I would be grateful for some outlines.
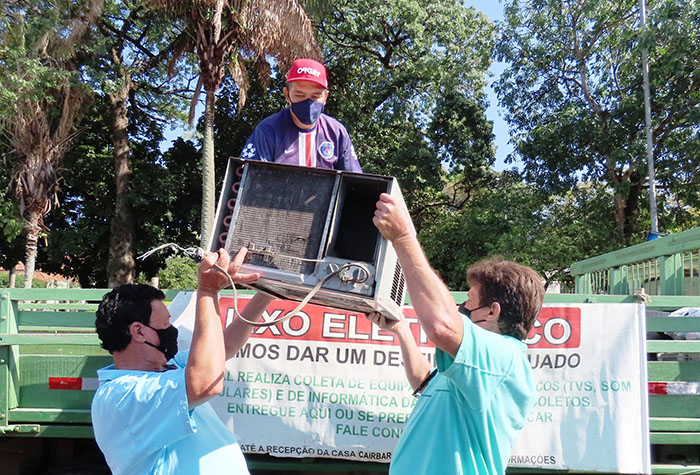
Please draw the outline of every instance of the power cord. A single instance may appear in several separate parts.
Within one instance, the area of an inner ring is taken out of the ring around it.
[[[317,283],[298,305],[293,310],[283,317],[267,322],[255,322],[247,319],[238,312],[237,297],[237,290],[230,275],[222,268],[216,264],[213,266],[226,275],[233,290],[234,301],[233,310],[236,317],[251,325],[258,327],[266,327],[273,326],[286,321],[297,315],[308,302],[312,299],[325,283],[333,277],[352,267],[358,267],[363,269],[365,267],[360,265],[350,263],[344,265],[327,275]]]
[[[206,252],[202,248],[194,247],[184,248],[175,243],[166,243],[152,249],[137,257],[137,260],[143,260],[155,253],[160,251],[164,249],[170,248],[183,253],[183,254],[197,262],[201,262]]]

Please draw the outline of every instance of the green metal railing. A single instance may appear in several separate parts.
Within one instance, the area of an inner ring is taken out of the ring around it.
[[[623,296],[643,299],[649,310],[673,311],[681,307],[700,307],[700,227],[574,263],[571,267],[577,294],[595,294],[590,298],[600,301]],[[688,395],[650,395],[650,420],[652,451],[656,453],[652,473],[700,473],[700,396]],[[700,381],[700,341],[682,341],[653,338],[647,341],[649,382],[659,384],[688,383],[693,384]],[[698,332],[700,328],[700,317],[670,318],[647,312],[647,332],[662,334],[670,332]],[[676,357],[664,359],[663,354]]]
[[[571,273],[575,277],[576,293],[581,294],[633,295],[643,288],[646,295],[687,295],[700,295],[700,227],[689,230],[574,263],[571,267]]]

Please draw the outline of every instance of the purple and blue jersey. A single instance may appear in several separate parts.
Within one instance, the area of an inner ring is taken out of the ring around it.
[[[296,165],[358,172],[362,171],[350,138],[345,127],[337,120],[325,114],[321,114],[315,127],[310,130],[299,129],[293,122],[290,110],[287,108],[264,119],[257,126],[241,152],[241,158],[265,161],[271,161]]]

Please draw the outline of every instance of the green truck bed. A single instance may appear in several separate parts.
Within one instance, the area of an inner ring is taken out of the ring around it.
[[[94,312],[106,289],[79,290],[29,289],[0,289],[0,460],[4,460],[3,474],[43,473],[50,468],[52,473],[107,473],[100,453],[94,443],[89,410],[96,383],[96,370],[111,363],[111,356],[101,348],[94,332]],[[654,473],[683,473],[700,469],[700,397],[696,395],[650,395],[650,422]],[[648,343],[649,361],[649,380],[657,389],[674,382],[700,382],[700,342],[650,339]],[[341,472],[351,474],[386,473],[388,465],[328,459],[283,459],[262,455],[247,456],[252,474]],[[647,317],[647,330],[653,335],[667,331],[699,331],[700,318],[673,319],[657,317]],[[547,296],[547,301],[555,303],[608,302],[634,302],[634,296],[594,296],[561,294]],[[684,306],[700,306],[700,297],[653,297],[648,308],[669,310]],[[684,361],[659,361],[658,354],[680,353],[691,355]],[[79,390],[57,390],[61,385],[79,385]],[[171,300],[178,291],[166,291],[166,299]],[[510,469],[508,473],[517,473],[525,470]],[[463,298],[464,294],[457,294],[455,299]]]

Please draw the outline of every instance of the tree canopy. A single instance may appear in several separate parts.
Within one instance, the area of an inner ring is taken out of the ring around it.
[[[330,75],[330,94],[327,110],[347,126],[355,143],[356,151],[365,171],[397,176],[419,227],[430,214],[425,212],[441,200],[444,170],[476,172],[466,174],[468,180],[476,180],[493,161],[491,126],[484,114],[486,103],[483,89],[493,46],[494,25],[481,13],[454,0],[440,0],[426,3],[414,0],[391,0],[380,4],[365,0],[336,2],[332,11],[318,23],[319,38]]]
[[[567,281],[570,263],[642,240],[648,223],[644,126],[640,61],[642,48],[649,49],[653,124],[661,228],[677,232],[697,225],[700,214],[698,181],[700,73],[699,6],[690,0],[649,0],[648,29],[639,30],[638,1],[568,0],[505,0],[505,19],[499,25],[457,0],[324,1],[230,2],[220,16],[218,41],[213,2],[155,2],[107,0],[100,16],[88,28],[77,13],[96,2],[48,4],[27,1],[4,3],[0,50],[0,106],[8,121],[21,100],[42,99],[41,111],[52,125],[60,121],[61,85],[68,84],[87,93],[70,129],[71,146],[65,149],[51,188],[61,203],[42,219],[47,231],[37,236],[38,267],[78,278],[82,286],[112,286],[117,280],[161,276],[164,282],[186,282],[192,267],[163,253],[139,262],[132,257],[169,241],[188,248],[202,242],[203,170],[219,179],[209,187],[219,187],[228,156],[237,155],[259,121],[286,106],[282,92],[287,65],[300,52],[273,57],[268,46],[285,41],[282,36],[262,38],[271,26],[287,28],[298,19],[277,16],[275,25],[254,29],[269,13],[259,8],[313,7],[311,23],[304,23],[319,45],[308,54],[321,58],[329,71],[330,95],[325,111],[347,126],[364,171],[397,177],[432,265],[453,289],[464,289],[466,267],[477,260],[497,254],[533,266],[550,281]],[[9,267],[21,259],[22,209],[14,197],[18,155],[6,132],[0,144],[0,266]],[[508,64],[495,86],[516,148],[510,159],[522,164],[523,170],[493,171],[495,156],[492,123],[486,118],[488,69],[494,56]],[[187,101],[200,102],[196,81],[206,81],[211,94],[220,88],[217,100],[197,125],[199,137],[163,145],[166,129],[188,120]],[[73,47],[52,48],[80,25],[87,41]],[[199,165],[204,148],[213,151],[213,169]],[[168,4],[175,16],[160,16],[149,7]],[[13,15],[26,15],[24,24],[8,21]],[[244,3],[252,21],[240,17]],[[210,56],[207,47],[227,46]]]
[[[690,157],[699,145],[698,127],[700,92],[700,36],[697,31],[700,5],[693,1],[657,0],[648,2],[648,29],[640,31],[638,1],[632,0],[613,2],[602,0],[545,1],[541,0],[520,1],[508,0],[505,4],[505,17],[497,45],[498,58],[510,63],[497,83],[497,91],[506,111],[516,149],[516,158],[523,162],[527,178],[548,192],[555,193],[570,189],[583,180],[609,185],[614,192],[614,212],[612,216],[619,242],[629,244],[640,229],[640,203],[645,197],[647,166],[645,146],[641,59],[643,47],[649,51],[654,147],[658,181],[667,196],[697,204],[697,155]]]
[[[26,236],[25,269],[26,274],[25,287],[32,287],[39,234],[44,229],[43,218],[58,203],[59,173],[62,157],[70,147],[76,132],[75,126],[90,99],[88,90],[79,79],[78,49],[83,45],[89,29],[102,12],[103,0],[90,0],[83,2],[56,2],[38,5],[28,5],[23,2],[4,4],[7,16],[0,29],[0,130],[9,143],[11,156],[15,157],[14,189]]]

